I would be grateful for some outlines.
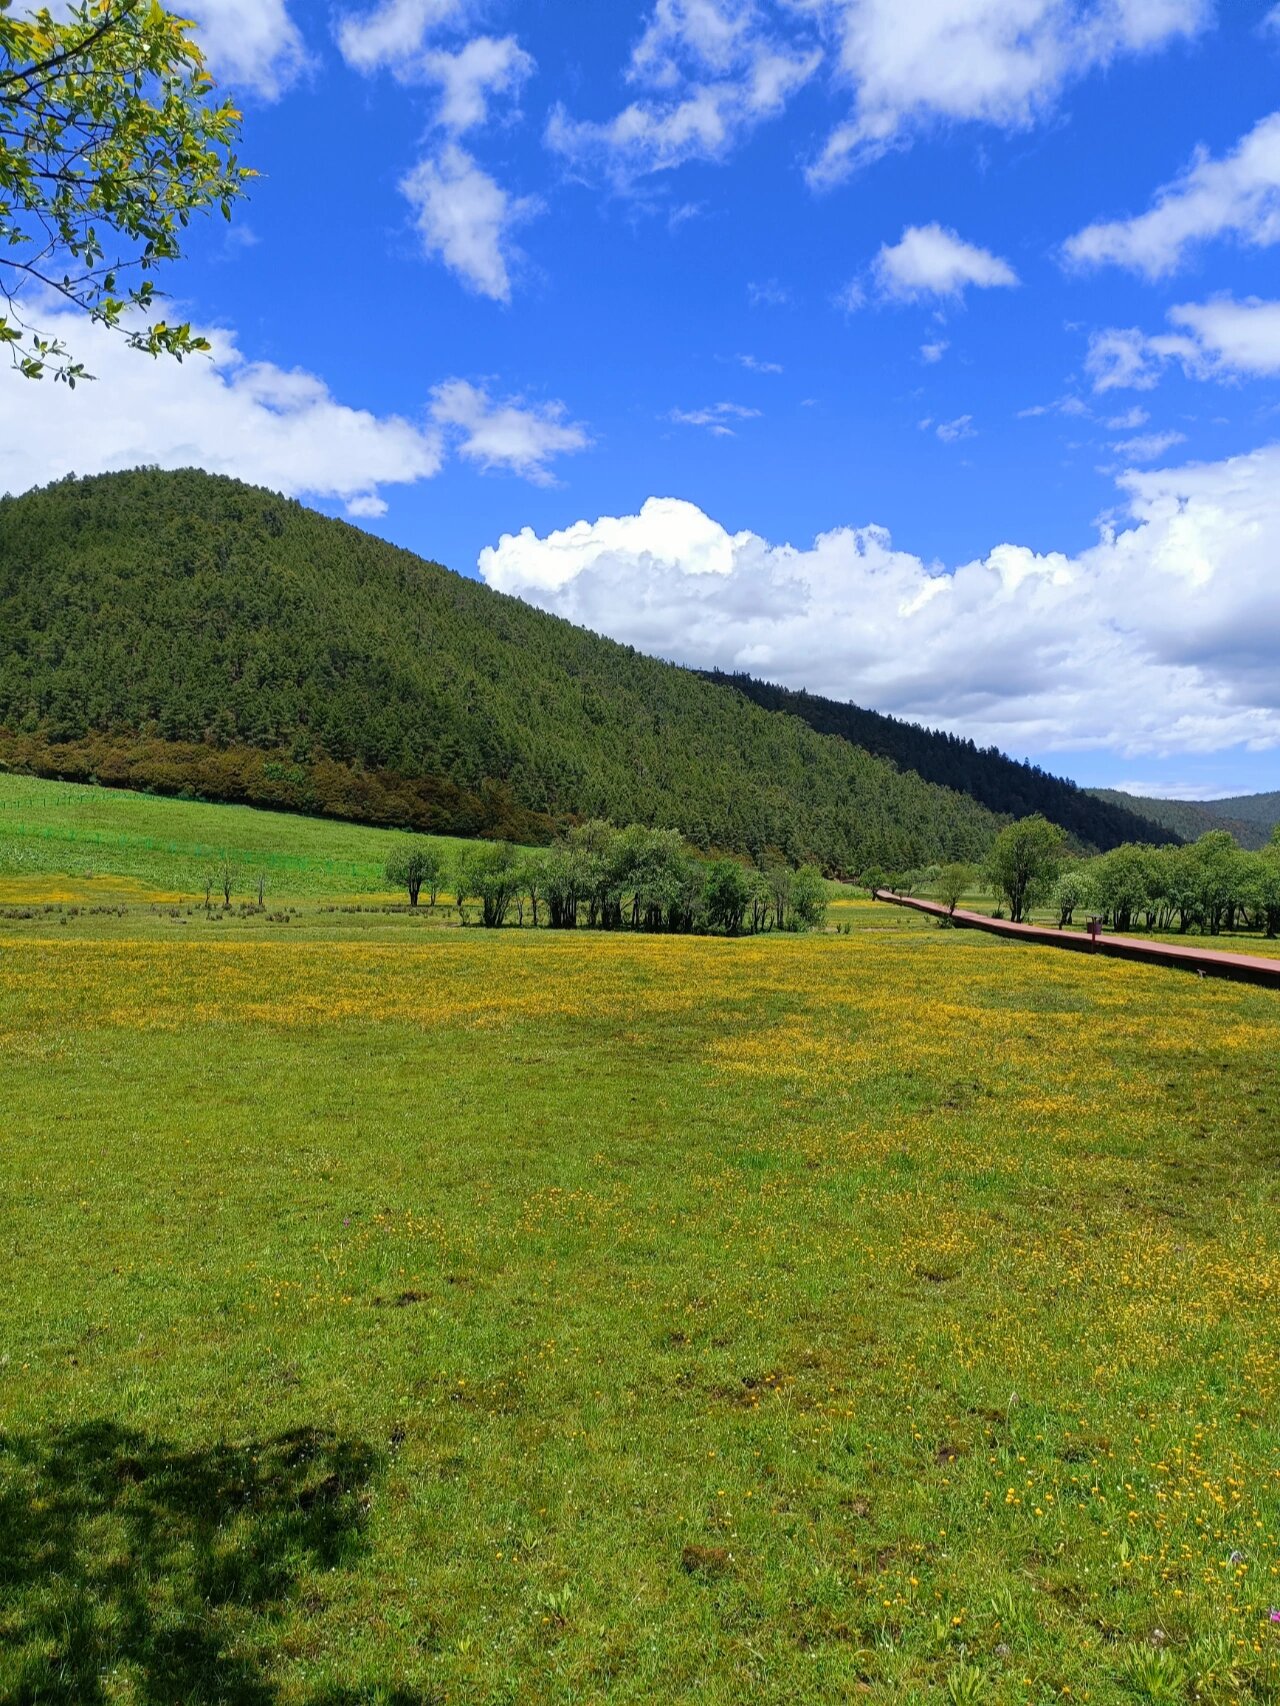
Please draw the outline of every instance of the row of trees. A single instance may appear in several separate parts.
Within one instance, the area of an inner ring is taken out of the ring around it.
[[[888,881],[900,893],[926,887],[953,910],[962,895],[983,883],[1018,923],[1035,909],[1049,906],[1063,929],[1085,914],[1097,916],[1116,931],[1200,932],[1212,935],[1239,930],[1259,930],[1274,938],[1280,933],[1280,826],[1262,852],[1243,850],[1227,830],[1210,831],[1191,844],[1159,847],[1127,843],[1088,860],[1070,856],[1063,830],[1037,815],[1004,827],[981,868],[956,864],[912,872]]]
[[[386,881],[406,892],[411,906],[437,905],[447,885],[464,923],[473,908],[484,926],[497,929],[512,920],[537,927],[680,932],[713,931],[731,935],[775,929],[808,930],[823,923],[828,893],[821,871],[811,864],[794,869],[781,861],[753,869],[733,859],[710,861],[697,857],[677,830],[656,830],[635,824],[621,831],[600,819],[570,829],[548,850],[523,851],[502,843],[476,843],[463,848],[450,865],[432,842],[416,839],[401,846],[386,866]]]
[[[1119,932],[1140,928],[1165,932],[1218,934],[1224,931],[1257,930],[1272,938],[1280,934],[1280,827],[1269,845],[1260,852],[1242,850],[1228,831],[1210,831],[1191,844],[1167,849],[1128,844],[1094,859],[1069,865],[1057,877],[1050,896],[1061,926],[1069,926],[1078,912],[1094,913]]]

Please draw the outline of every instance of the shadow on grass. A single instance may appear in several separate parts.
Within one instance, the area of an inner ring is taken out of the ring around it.
[[[245,1445],[185,1450],[102,1422],[43,1435],[0,1435],[0,1706],[86,1706],[119,1702],[152,1706],[275,1706],[280,1696],[264,1669],[271,1655],[270,1625],[283,1619],[301,1575],[350,1563],[361,1553],[369,1484],[381,1460],[367,1445],[312,1429]],[[423,1697],[400,1692],[339,1689],[310,1696],[307,1706],[424,1706]]]

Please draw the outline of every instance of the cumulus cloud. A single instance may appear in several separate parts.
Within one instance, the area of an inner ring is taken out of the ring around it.
[[[431,412],[432,418],[456,440],[458,453],[487,471],[498,470],[513,472],[541,486],[555,483],[548,465],[554,457],[586,449],[591,441],[584,426],[567,420],[565,406],[559,402],[529,405],[518,397],[494,402],[484,388],[456,378],[434,388]]]
[[[16,381],[0,388],[0,489],[16,493],[73,472],[86,475],[142,465],[195,466],[266,486],[290,496],[342,500],[352,517],[371,518],[387,512],[385,489],[434,478],[451,450],[466,460],[547,485],[553,458],[588,447],[589,433],[557,402],[530,405],[517,397],[498,401],[465,380],[451,379],[436,387],[420,418],[378,413],[340,402],[316,373],[248,359],[232,330],[202,327],[213,348],[210,357],[152,360],[128,349],[121,337],[40,301],[28,307],[27,316],[46,336],[66,339],[96,378],[71,390],[62,385]]]
[[[1168,362],[1178,362],[1189,378],[1227,380],[1280,374],[1280,302],[1251,298],[1241,301],[1223,295],[1204,303],[1177,304],[1168,310],[1167,319],[1175,331],[1149,336],[1136,328],[1110,329],[1093,335],[1085,364],[1098,392],[1118,388],[1153,389]]]
[[[1156,279],[1176,270],[1191,246],[1228,235],[1249,246],[1262,247],[1280,242],[1280,112],[1261,120],[1229,154],[1218,160],[1199,149],[1189,167],[1170,184],[1158,191],[1151,209],[1135,217],[1091,224],[1064,244],[1065,259],[1080,267],[1114,264]]]
[[[534,71],[534,59],[520,47],[514,35],[500,38],[479,35],[455,51],[439,49],[423,55],[416,68],[421,81],[438,84],[441,94],[436,120],[440,126],[457,136],[488,121],[490,96],[514,94]]]
[[[693,410],[672,409],[667,417],[675,423],[705,428],[715,436],[725,437],[734,436],[733,428],[728,424],[730,420],[743,420],[759,418],[761,410],[728,402],[720,402],[710,406]]]
[[[783,366],[778,363],[758,358],[750,354],[740,354],[737,358],[739,364],[749,371],[766,375],[779,375],[784,371]]]
[[[949,346],[949,340],[939,339],[921,345],[920,350],[921,359],[927,364],[935,364],[941,360]]]
[[[1027,128],[1051,109],[1068,83],[1123,56],[1152,51],[1199,31],[1212,17],[1209,0],[950,0],[813,0],[839,41],[839,71],[853,92],[853,114],[831,134],[807,176],[818,189],[839,182],[860,165],[901,144],[916,129],[947,122],[980,122],[1011,130]]]
[[[600,170],[621,189],[647,174],[667,170],[694,159],[721,160],[764,121],[781,113],[798,90],[813,77],[821,61],[821,50],[810,41],[789,42],[766,26],[756,0],[657,0],[627,68],[627,81],[640,91],[639,97],[608,121],[575,120],[561,103],[553,111],[545,133],[549,147],[579,165]]]
[[[355,69],[368,73],[387,68],[397,71],[415,62],[430,35],[441,27],[461,22],[469,9],[465,0],[382,0],[381,4],[361,13],[347,12],[338,19],[336,29],[337,42],[344,59]]]
[[[907,227],[897,245],[882,245],[871,270],[881,295],[891,300],[907,302],[930,298],[961,298],[966,288],[1010,288],[1020,283],[1010,264],[987,250],[962,240],[956,232],[934,223],[926,226]]]
[[[423,160],[402,180],[400,188],[414,210],[417,229],[427,256],[441,259],[472,291],[498,301],[510,302],[512,292],[511,271],[522,257],[511,236],[514,229],[538,209],[534,198],[516,198],[498,184],[460,144],[451,141]]]
[[[1272,570],[1280,531],[1280,445],[1216,464],[1124,474],[1119,483],[1126,525],[1075,556],[1004,544],[951,572],[896,547],[881,527],[839,528],[804,548],[772,543],[751,532],[730,533],[690,503],[653,497],[635,515],[582,522],[543,538],[526,528],[480,553],[479,570],[485,582],[637,647],[698,667],[744,668],[779,682],[871,705],[1023,752],[1111,747],[1130,754],[1212,751],[1243,742],[1266,749],[1280,744],[1280,586]]]
[[[211,358],[151,360],[128,349],[121,338],[76,316],[35,306],[30,316],[46,336],[65,338],[98,380],[70,389],[51,383],[11,383],[0,388],[0,484],[13,493],[73,472],[87,475],[150,463],[168,468],[196,466],[266,485],[285,494],[344,500],[352,514],[371,515],[385,510],[381,488],[432,478],[442,465],[441,433],[430,421],[378,414],[339,402],[317,374],[247,359],[231,331],[203,328],[213,347]]]

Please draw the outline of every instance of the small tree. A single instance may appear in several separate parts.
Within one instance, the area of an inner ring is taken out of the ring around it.
[[[948,863],[940,868],[934,884],[934,891],[941,903],[947,907],[949,915],[954,913],[958,903],[974,884],[975,874],[971,866],[963,863]]]
[[[704,881],[703,904],[709,925],[730,935],[735,935],[740,931],[750,898],[749,874],[734,860],[722,860],[711,864],[707,869]]]
[[[417,841],[397,849],[388,861],[384,872],[385,880],[392,886],[406,889],[411,907],[417,908],[423,886],[428,888],[430,906],[435,906],[443,871],[443,863],[437,850],[425,841]]]
[[[234,885],[238,874],[237,868],[228,855],[223,853],[218,863],[218,881],[223,897],[224,910],[230,910]]]
[[[758,934],[767,928],[773,913],[773,895],[771,885],[765,873],[755,870],[749,876],[751,929],[753,934]]]
[[[770,865],[766,873],[772,901],[775,927],[780,931],[785,928],[787,908],[790,901],[793,876],[791,868],[780,861]]]
[[[987,874],[995,893],[1008,899],[1011,921],[1022,922],[1029,910],[1048,896],[1058,875],[1066,838],[1063,830],[1039,813],[1006,826],[998,833],[988,858]]]
[[[825,922],[828,900],[826,883],[821,871],[816,865],[806,864],[796,871],[791,884],[790,907],[791,920],[796,928],[807,930],[819,927]]]
[[[1068,868],[1057,879],[1052,892],[1052,905],[1058,916],[1058,927],[1062,929],[1071,925],[1076,911],[1096,904],[1094,886],[1090,873],[1083,867],[1076,865]]]
[[[266,878],[266,872],[260,869],[257,874],[256,883],[257,908],[260,912],[265,910]]]

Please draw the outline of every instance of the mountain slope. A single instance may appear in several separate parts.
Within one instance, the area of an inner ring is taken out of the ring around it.
[[[961,790],[996,812],[1018,817],[1039,812],[1071,833],[1080,843],[1104,851],[1126,842],[1164,843],[1177,839],[1176,827],[1141,811],[1143,802],[1093,793],[1027,764],[1017,762],[994,748],[980,749],[970,740],[801,691],[793,691],[743,675],[704,671],[705,678],[732,687],[763,708],[798,716],[820,733],[838,736],[934,783]]]
[[[593,815],[678,827],[699,845],[818,858],[832,871],[981,855],[997,823],[979,804],[745,701],[740,694],[596,636],[267,491],[196,471],[141,470],[62,483],[0,502],[0,760],[51,775],[78,776],[448,832],[545,840],[566,817]]]
[[[1243,847],[1256,850],[1266,845],[1280,819],[1280,791],[1205,801],[1181,801],[1134,796],[1118,790],[1097,789],[1091,791],[1098,799],[1143,812],[1187,840],[1192,842],[1207,831],[1227,829]]]

